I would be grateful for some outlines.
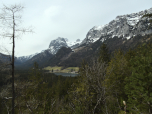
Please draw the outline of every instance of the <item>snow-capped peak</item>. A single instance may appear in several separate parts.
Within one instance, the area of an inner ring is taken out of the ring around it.
[[[81,43],[81,41],[82,40],[78,39],[77,40],[73,42],[67,41],[68,48],[69,47],[71,47],[77,44],[77,45]]]
[[[17,57],[17,60],[21,61],[19,62],[24,62],[30,59],[39,53],[34,53],[36,54],[26,55],[28,56],[23,56]]]
[[[69,39],[65,38],[60,37],[56,38],[56,39],[51,41],[48,49],[49,52],[54,55],[55,54],[56,54],[58,50],[62,47],[68,47],[67,43],[65,42]]]
[[[77,41],[72,42],[70,41],[66,38],[59,37],[56,39],[51,41],[51,42],[48,49],[47,49],[50,53],[54,55],[55,54],[56,54],[58,50],[62,47],[67,47],[74,48],[78,46],[79,46],[79,45],[81,41],[80,39],[75,40]]]
[[[95,26],[94,25],[93,30],[99,30],[100,31],[105,27],[101,25],[99,26]]]
[[[90,29],[85,38],[80,45],[84,44],[88,44],[93,43],[100,39],[103,42],[105,39],[110,38],[114,38],[115,36],[119,38],[122,37],[127,39],[131,39],[130,38],[140,34],[141,35],[150,34],[152,33],[152,29],[147,29],[149,24],[149,22],[147,18],[142,18],[143,15],[147,13],[152,13],[152,8],[150,8],[150,9],[138,12],[139,13],[132,13],[130,14],[117,16],[116,18],[107,24],[103,26],[95,26],[91,29]]]

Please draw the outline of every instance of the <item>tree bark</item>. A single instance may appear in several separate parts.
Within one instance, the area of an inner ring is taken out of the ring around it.
[[[3,4],[4,8],[0,9],[2,10],[2,15],[0,15],[0,21],[2,21],[2,27],[6,28],[10,30],[12,31],[10,31],[2,30],[2,36],[5,37],[10,37],[8,38],[12,39],[13,46],[12,46],[11,67],[10,65],[12,72],[11,70],[12,77],[12,81],[11,79],[12,83],[12,106],[11,113],[14,114],[15,110],[15,91],[14,82],[15,82],[14,80],[15,76],[14,78],[15,70],[14,64],[15,58],[14,60],[15,56],[15,42],[16,34],[16,30],[18,30],[17,34],[18,33],[34,32],[31,30],[33,29],[27,28],[29,29],[23,28],[18,28],[19,24],[20,26],[21,20],[21,15],[18,13],[22,11],[24,7],[23,7],[20,5],[12,5],[9,7],[8,7],[4,5]]]
[[[13,41],[12,54],[12,114],[14,114],[14,103],[15,97],[14,84],[14,56],[15,42],[15,26],[14,13],[13,14],[13,36],[12,37]]]

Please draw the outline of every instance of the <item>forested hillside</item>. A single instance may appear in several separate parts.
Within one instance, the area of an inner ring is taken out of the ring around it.
[[[0,20],[2,20],[2,27],[8,27],[8,31],[2,28],[3,38],[8,37],[13,41],[12,55],[7,55],[0,53],[0,114],[75,114],[152,114],[152,28],[151,24],[152,20],[152,8],[138,13],[134,13],[127,15],[118,16],[108,24],[102,27],[102,26],[93,27],[88,33],[83,41],[79,45],[79,41],[74,44],[72,50],[67,44],[66,39],[62,38],[59,38],[51,42],[48,49],[36,54],[28,56],[21,56],[15,64],[15,41],[19,33],[16,36],[16,32],[19,31],[23,33],[28,32],[32,32],[32,29],[27,28],[19,29],[15,28],[20,26],[21,19],[21,15],[15,15],[15,13],[22,11],[23,7],[20,5],[13,5],[9,7],[4,5],[3,12],[0,16]],[[79,74],[75,76],[68,76],[54,75],[59,71],[63,71],[67,73],[70,69],[70,73]]]
[[[115,51],[111,56],[109,53],[106,44],[102,45],[99,51],[100,55],[82,63],[79,72],[79,76],[75,77],[64,77],[46,73],[39,68],[37,63],[34,64],[34,68],[29,71],[16,71],[15,80],[15,113],[18,114],[22,113],[57,114],[107,114],[125,114],[126,111],[129,114],[148,114],[152,113],[152,89],[151,91],[152,83],[152,43],[144,43],[136,48],[125,52],[119,49]],[[0,102],[1,100],[0,113],[3,114],[7,114],[11,112],[11,98],[10,77],[9,73],[6,73],[1,71],[0,76],[1,80],[0,85]]]

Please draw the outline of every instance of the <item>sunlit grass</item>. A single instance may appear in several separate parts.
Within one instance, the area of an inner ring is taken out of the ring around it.
[[[52,69],[55,70],[59,70],[59,71],[63,68],[61,67],[56,67],[58,66],[54,67],[48,66],[49,67],[45,67],[44,70],[48,70],[52,71]]]
[[[49,67],[45,67],[44,70],[48,70],[52,72],[53,69],[53,72],[62,72],[66,73],[71,72],[78,72],[79,71],[79,67],[70,67],[63,69],[63,67],[54,66],[56,67],[47,66]]]

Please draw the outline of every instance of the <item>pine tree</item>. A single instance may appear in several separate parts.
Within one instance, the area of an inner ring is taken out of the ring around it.
[[[110,60],[110,56],[108,50],[107,45],[103,43],[100,48],[99,55],[99,61],[102,62],[100,61],[108,63]]]
[[[126,100],[126,95],[124,89],[125,82],[124,84],[125,76],[126,78],[129,74],[128,63],[122,51],[120,50],[114,52],[114,56],[109,63],[109,64],[106,71],[106,85],[108,92],[107,90],[107,95],[109,99],[107,99],[107,100],[109,107],[108,107],[112,114],[112,112],[117,112],[121,110],[123,106],[122,101],[125,100]]]
[[[129,68],[133,71],[132,72],[131,76],[127,77],[126,80],[125,90],[127,95],[128,95],[128,108],[131,112],[136,114],[137,113],[152,113],[152,78],[152,44],[147,44],[149,45],[138,47],[138,49],[135,57],[130,59],[130,62],[129,60],[131,67]]]

